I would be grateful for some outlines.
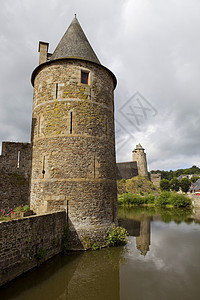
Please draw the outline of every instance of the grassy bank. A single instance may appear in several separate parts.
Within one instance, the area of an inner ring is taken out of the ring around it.
[[[154,184],[145,177],[139,176],[137,176],[130,179],[126,179],[128,180],[122,179],[117,181],[117,186],[118,194],[129,193],[144,195],[145,194],[156,194],[160,192],[160,189],[155,186]]]
[[[165,191],[158,194],[150,194],[143,196],[137,194],[129,193],[125,193],[118,195],[118,204],[122,206],[132,206],[136,205],[136,206],[140,205],[144,205],[144,206],[148,205],[152,206],[169,207],[184,207],[191,206],[191,199],[190,199],[186,196],[182,194],[178,194],[175,192],[169,192]]]

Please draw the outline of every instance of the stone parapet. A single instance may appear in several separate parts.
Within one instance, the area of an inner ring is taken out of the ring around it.
[[[62,238],[66,224],[66,212],[64,211],[34,216],[26,217],[22,219],[7,221],[1,221],[0,224],[0,286],[13,279],[32,268],[54,256],[62,251]]]

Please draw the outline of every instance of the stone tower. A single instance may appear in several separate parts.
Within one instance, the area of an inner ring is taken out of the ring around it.
[[[94,241],[103,246],[106,232],[113,222],[117,224],[116,170],[114,124],[114,90],[116,86],[116,79],[113,73],[101,64],[89,43],[75,15],[75,17],[52,55],[48,53],[48,43],[40,42],[39,47],[40,56],[39,65],[32,73],[32,83],[34,87],[32,130],[32,142],[33,148],[32,153],[31,208],[37,213],[41,213],[65,209],[67,213],[67,220],[69,225],[71,249],[87,248]]]
[[[132,150],[132,155],[133,161],[135,161],[137,162],[138,174],[139,175],[143,176],[148,177],[147,165],[146,154],[144,151],[144,149],[139,143],[133,151]]]

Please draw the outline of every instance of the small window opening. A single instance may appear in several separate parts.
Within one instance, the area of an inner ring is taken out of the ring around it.
[[[70,112],[70,134],[72,134],[72,112]]]
[[[38,137],[40,133],[40,116],[38,119]]]
[[[94,179],[96,175],[95,173],[96,169],[95,171],[96,168],[95,161],[95,154],[94,157]]]
[[[18,151],[17,162],[17,168],[21,167],[20,166],[20,151]]]
[[[58,83],[56,83],[56,100],[58,96]]]
[[[81,71],[81,83],[86,84],[88,84],[88,81],[89,73]]]
[[[69,200],[67,200],[67,223],[68,225],[69,218],[68,213],[69,215]]]
[[[43,171],[42,169],[43,178],[44,178],[45,172],[45,155],[43,158],[43,169],[42,167]]]
[[[92,99],[91,88],[89,90],[89,99],[91,100]]]

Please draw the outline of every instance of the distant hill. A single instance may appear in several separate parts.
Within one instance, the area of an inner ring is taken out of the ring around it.
[[[161,173],[161,177],[162,179],[166,179],[170,180],[174,177],[178,177],[183,174],[195,174],[200,175],[200,168],[196,166],[192,166],[191,168],[181,169],[179,169],[175,171],[169,170],[171,171],[157,170],[152,170],[151,172],[152,174]]]
[[[117,182],[117,186],[118,194],[128,193],[139,194],[143,194],[141,195],[148,193],[155,194],[159,192],[160,191],[157,187],[153,185],[153,183],[146,178],[141,176],[137,176],[130,179],[125,180],[125,179],[118,180]]]

